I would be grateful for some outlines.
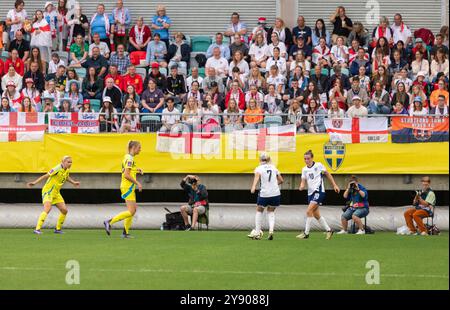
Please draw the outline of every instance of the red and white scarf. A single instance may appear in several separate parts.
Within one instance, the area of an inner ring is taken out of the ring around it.
[[[123,8],[119,10],[118,8],[115,8],[113,12],[115,22],[117,19],[122,25],[115,24],[115,34],[117,34],[119,36],[125,36],[125,13],[125,9]]]
[[[136,24],[134,27],[135,38],[136,44],[138,44],[139,45],[144,43],[145,25],[142,26],[141,30],[139,30],[139,28]]]
[[[103,14],[104,22],[105,29],[107,37],[111,36],[110,35],[110,28],[109,19],[107,15],[108,14]],[[98,15],[99,14],[95,13],[92,18],[90,24],[92,25],[94,21]]]

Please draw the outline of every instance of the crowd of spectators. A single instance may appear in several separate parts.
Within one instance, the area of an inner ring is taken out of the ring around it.
[[[223,125],[236,129],[261,126],[266,115],[282,115],[283,123],[296,124],[298,132],[325,132],[324,118],[361,117],[383,114],[428,115],[448,115],[448,78],[449,70],[448,27],[444,25],[439,33],[434,34],[425,28],[412,30],[398,13],[394,14],[392,24],[386,16],[381,17],[378,26],[369,30],[357,19],[361,16],[347,16],[345,7],[338,7],[326,21],[322,18],[309,22],[302,16],[298,17],[296,26],[291,29],[278,17],[270,26],[265,17],[260,17],[255,28],[251,29],[242,21],[238,13],[233,13],[229,23],[222,32],[211,34],[211,44],[204,52],[206,62],[191,67],[191,42],[188,34],[170,32],[172,22],[164,5],[158,5],[151,21],[146,21],[132,12],[119,0],[112,10],[107,11],[103,4],[98,4],[95,14],[87,18],[79,4],[69,9],[65,0],[59,0],[55,5],[49,1],[31,16],[26,12],[24,0],[16,0],[0,29],[2,41],[0,46],[5,56],[0,62],[1,94],[0,112],[17,111],[96,111],[90,103],[98,100],[100,104],[96,112],[101,112],[102,131],[138,131],[144,113],[161,115],[161,130],[170,130],[179,123],[189,126]]]

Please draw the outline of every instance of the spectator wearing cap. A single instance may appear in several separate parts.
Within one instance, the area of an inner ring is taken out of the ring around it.
[[[174,99],[176,104],[180,103],[184,97],[187,91],[184,76],[178,73],[178,68],[177,64],[174,64],[170,69],[170,73],[167,79],[167,90],[168,96],[172,97],[172,99]]]
[[[32,62],[30,65],[30,70],[24,73],[23,80],[24,81],[28,78],[32,79],[37,90],[41,92],[43,92],[45,88],[45,79],[43,74],[40,70],[39,68],[39,64],[36,62]],[[25,83],[22,84],[25,85]]]
[[[166,101],[167,107],[162,111],[162,115],[161,119],[162,125],[160,129],[161,132],[170,132],[174,130],[176,126],[180,123],[181,118],[181,114],[180,112],[175,106],[174,98],[173,97],[169,97]]]
[[[415,55],[415,59],[411,64],[411,72],[412,78],[414,81],[419,73],[419,72],[424,74],[425,78],[429,77],[428,76],[429,68],[429,64],[428,60],[424,58],[424,54],[420,51],[416,51],[414,55]]]
[[[29,54],[30,50],[30,42],[24,39],[23,30],[17,30],[15,33],[15,39],[11,41],[8,50],[11,55],[12,50],[17,50],[19,58],[24,62],[28,59]]]
[[[162,67],[167,67],[166,58],[167,53],[167,49],[166,44],[162,41],[160,36],[159,33],[155,33],[153,37],[153,40],[148,43],[147,48],[146,62],[150,64],[151,63],[156,62]]]
[[[131,28],[129,34],[129,41],[128,52],[131,53],[135,51],[146,51],[147,46],[151,39],[151,31],[148,26],[144,24],[144,19],[141,15],[136,21],[136,25]]]
[[[96,99],[100,100],[102,96],[102,92],[104,83],[102,79],[96,74],[96,72],[95,68],[91,67],[88,69],[88,73],[87,76],[83,79],[82,86],[82,90],[83,98],[88,99]]]
[[[34,82],[32,78],[29,78],[25,79],[25,87],[22,89],[21,94],[22,92],[22,97],[26,97],[30,98],[31,102],[31,104],[35,107],[37,111],[39,111],[41,107],[41,93],[36,88],[34,84]]]
[[[305,36],[304,38],[303,35],[299,35],[296,41],[297,45],[292,45],[290,49],[289,50],[289,60],[290,62],[294,61],[298,52],[301,51],[303,52],[307,60],[310,61],[312,57],[312,50],[311,46],[306,44]]]
[[[159,64],[155,62],[151,64],[151,70],[144,81],[144,85],[147,86],[148,84],[149,79],[153,79],[156,83],[158,89],[159,89],[164,93],[168,92],[167,91],[167,80],[165,76],[159,71]]]
[[[99,119],[100,123],[100,132],[116,132],[119,130],[117,110],[112,106],[111,100],[109,97],[105,97],[102,103],[102,105],[100,111]]]
[[[350,106],[352,105],[352,101],[355,96],[359,96],[361,99],[361,104],[365,106],[367,106],[369,99],[367,91],[360,86],[360,81],[358,76],[354,77],[353,76],[351,87],[349,91],[347,93],[347,105]]]
[[[95,47],[92,51],[92,57],[89,57],[83,64],[82,62],[82,67],[85,68],[94,67],[96,70],[97,75],[98,75],[103,78],[106,75],[108,67],[108,63],[105,57],[101,55],[100,56],[100,51],[98,47]]]
[[[159,35],[160,39],[165,43],[167,49],[169,45],[169,30],[171,26],[172,22],[170,18],[166,15],[166,7],[163,5],[158,5],[156,11],[156,15],[153,16],[152,20],[151,29],[152,27],[154,35]]]
[[[224,35],[230,38],[230,42],[233,43],[234,41],[234,35],[237,34],[246,41],[247,27],[247,26],[244,22],[240,21],[240,16],[237,12],[233,12],[231,16],[231,22],[227,27],[225,32]]]
[[[367,117],[368,115],[368,111],[366,107],[361,104],[361,98],[358,96],[354,96],[352,99],[352,105],[347,111],[347,117],[352,118],[358,118]]]
[[[302,16],[298,16],[297,21],[297,26],[293,28],[292,32],[294,40],[294,43],[296,43],[298,38],[301,36],[304,40],[306,45],[311,47],[312,45],[312,31],[310,27],[305,24],[305,18]]]
[[[103,102],[106,99],[110,100],[112,105],[118,112],[122,112],[122,92],[120,88],[116,85],[115,86],[114,80],[113,78],[110,78],[106,79],[106,84],[102,94],[102,98]]]
[[[423,106],[423,102],[422,97],[418,96],[417,96],[413,99],[413,103],[410,107],[410,111],[409,112],[410,116],[423,116],[428,114],[428,110],[427,108]]]
[[[123,84],[123,76],[122,76],[119,74],[117,65],[114,64],[110,65],[108,69],[108,73],[104,79],[105,86],[106,84],[106,80],[109,78],[113,78],[114,82],[115,85],[121,89],[121,90],[125,88]]]
[[[126,73],[122,78],[122,90],[126,90],[126,89],[128,85],[132,85],[134,88],[137,94],[142,94],[143,90],[143,78],[138,74],[136,74],[136,68],[134,65],[130,65],[125,73]]]
[[[169,61],[169,68],[176,64],[178,65],[178,69],[183,75],[187,75],[187,71],[190,60],[190,53],[191,49],[189,45],[183,41],[184,35],[180,32],[175,33],[175,42],[170,45],[168,49],[167,58]]]
[[[203,79],[203,77],[199,75],[199,72],[198,67],[193,67],[191,70],[191,74],[188,78],[187,76],[186,82],[187,90],[190,91],[192,90],[191,86],[194,81],[197,81],[199,85],[202,85]]]
[[[343,6],[339,6],[331,15],[329,19],[329,20],[333,25],[334,26],[332,34],[332,43],[334,44],[336,43],[337,37],[342,36],[346,38],[348,37],[353,28],[353,23],[351,19],[346,15],[346,10]]]
[[[277,17],[274,24],[268,31],[268,38],[267,38],[269,46],[272,43],[274,38],[273,35],[276,32],[278,41],[282,42],[286,47],[286,49],[290,47],[293,43],[292,33],[290,29],[286,27],[284,22],[282,18]]]
[[[130,58],[128,54],[126,53],[125,52],[125,47],[122,43],[117,46],[117,51],[113,52],[110,57],[109,61],[109,65],[113,64],[117,65],[118,69],[119,74],[125,74],[127,70],[127,69],[131,64]]]
[[[209,58],[213,56],[213,52],[215,48],[219,48],[221,57],[225,58],[227,60],[231,59],[229,45],[225,44],[223,41],[223,34],[219,32],[220,33],[216,33],[214,42],[209,46],[206,53],[206,57]]]
[[[164,106],[164,95],[162,91],[158,88],[155,80],[149,77],[146,90],[142,93],[141,98],[141,109],[142,113],[162,113]]]
[[[1,78],[1,87],[2,91],[6,91],[6,86],[9,81],[12,81],[15,85],[17,89],[21,89],[22,85],[23,77],[16,72],[13,65],[11,65],[7,67],[7,71],[5,75]]]
[[[448,96],[447,98],[443,95],[442,94],[438,96],[438,98],[437,105],[433,108],[430,110],[430,114],[433,115],[447,116],[449,115],[448,104]]]
[[[221,51],[219,47],[215,47],[213,50],[213,54],[212,57],[208,58],[208,59],[205,66],[207,74],[208,76],[210,71],[209,69],[211,68],[215,69],[216,73],[216,75],[220,78],[224,79],[228,75],[228,71],[229,67],[227,59],[221,56]]]
[[[267,19],[264,17],[259,17],[258,19],[257,26],[253,28],[250,38],[249,42],[254,42],[256,38],[257,35],[259,34],[263,35],[264,41],[265,42],[267,43],[267,33],[269,29],[266,25],[267,25]],[[235,36],[235,40],[236,42],[236,38]]]
[[[43,102],[42,109],[39,111],[42,112],[48,113],[53,112],[58,112],[58,110],[54,103],[55,103],[56,99],[52,96],[44,95],[43,100]],[[48,120],[46,120],[46,123],[48,123]],[[58,105],[59,107],[59,103],[58,101]],[[46,119],[48,118],[46,115]]]
[[[69,82],[69,89],[67,93],[66,91],[65,97],[68,97],[71,101],[71,107],[75,112],[79,111],[82,105],[83,100],[83,96],[81,93],[80,85],[78,81],[73,80]]]
[[[23,98],[23,96],[21,92],[17,89],[15,84],[13,81],[9,81],[6,85],[6,88],[1,96],[7,98],[10,106],[16,110],[18,109]]]
[[[89,99],[84,99],[81,107],[80,112],[85,113],[87,113],[96,112],[91,109],[91,103]]]
[[[449,98],[449,93],[447,89],[445,89],[445,82],[442,80],[440,80],[437,84],[438,88],[434,90],[433,91],[430,96],[430,106],[433,108],[437,106],[439,102],[440,99],[438,98],[443,95],[448,106]]]

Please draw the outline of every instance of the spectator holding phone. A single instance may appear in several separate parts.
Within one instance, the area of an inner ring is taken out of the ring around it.
[[[209,209],[208,193],[204,184],[200,184],[200,178],[195,175],[188,175],[184,177],[180,184],[184,191],[188,194],[189,200],[188,204],[181,206],[180,210],[183,217],[184,222],[186,231],[190,231],[197,224],[198,216],[206,213],[207,209]],[[192,225],[189,224],[189,215],[192,215]]]
[[[348,184],[343,196],[347,201],[346,205],[343,209],[344,212],[341,217],[342,230],[337,234],[346,234],[347,230],[348,222],[351,218],[358,227],[358,230],[356,234],[365,234],[365,228],[361,220],[361,219],[366,217],[369,213],[369,209],[368,194],[367,189],[362,185],[358,183],[358,178],[355,176],[351,176],[351,180]]]

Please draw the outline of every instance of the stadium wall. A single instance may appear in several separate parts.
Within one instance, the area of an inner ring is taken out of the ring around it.
[[[210,230],[250,230],[254,225],[254,219],[255,209],[253,205],[243,205],[211,204],[209,215],[210,219]],[[124,208],[122,205],[71,205],[65,224],[65,228],[79,228],[94,229],[103,228],[102,223],[106,218],[110,218]],[[0,228],[29,228],[34,227],[36,219],[41,211],[40,205],[0,205]],[[173,212],[178,210],[179,204],[140,204],[139,209],[133,219],[133,229],[160,229],[161,225],[165,220],[166,208]],[[366,224],[376,231],[395,231],[400,227],[405,225],[403,214],[407,207],[392,208],[388,207],[372,207]],[[276,216],[276,230],[304,230],[306,206],[282,206],[277,209]],[[342,213],[340,206],[330,207],[321,207],[321,215],[325,217],[330,226],[336,230],[340,228],[340,217]],[[444,208],[437,208],[434,222],[440,230],[449,231],[449,208]],[[43,228],[52,228],[57,219],[58,212],[51,212]],[[315,220],[312,229],[321,229]],[[263,228],[267,230],[267,220],[265,214]]]

